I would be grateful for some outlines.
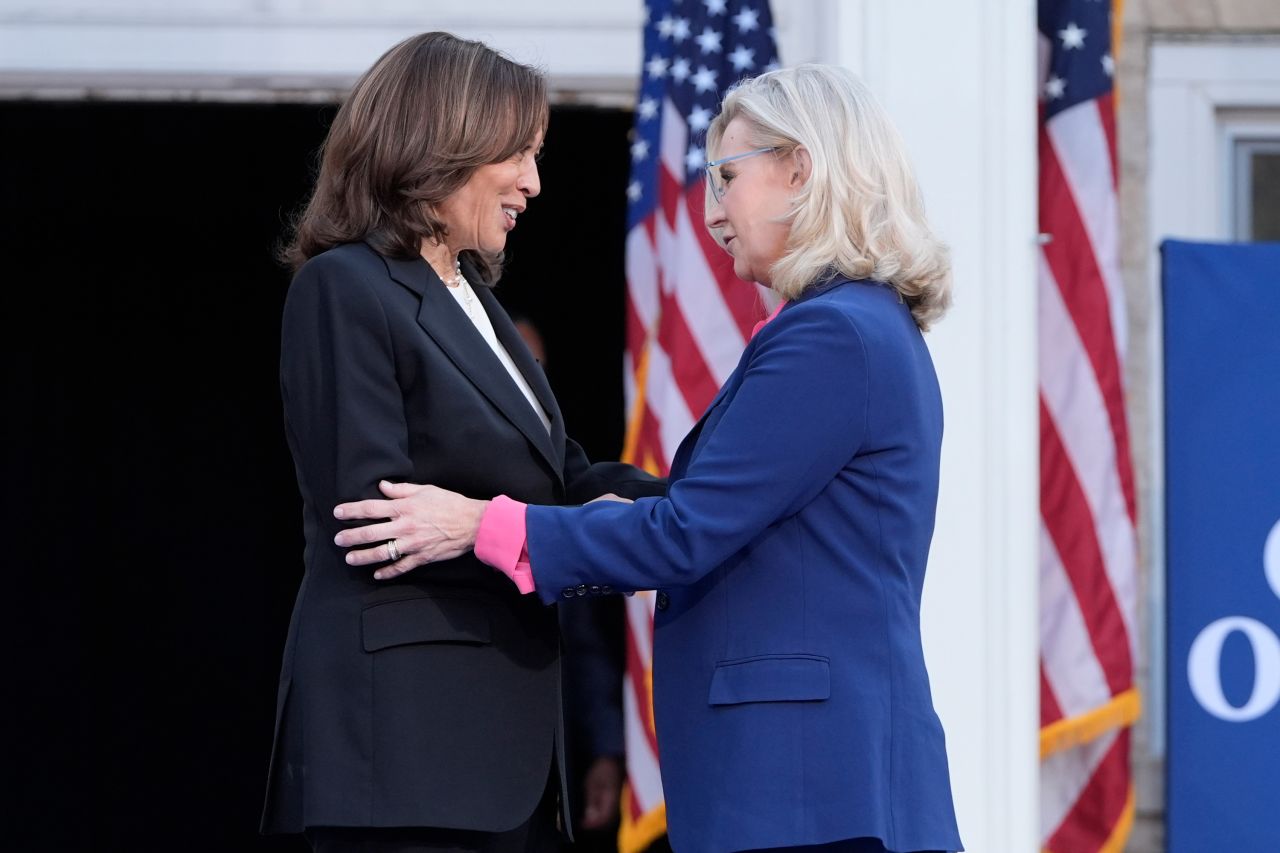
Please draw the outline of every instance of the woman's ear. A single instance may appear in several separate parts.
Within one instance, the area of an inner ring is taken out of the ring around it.
[[[812,171],[812,162],[808,150],[802,146],[798,146],[792,153],[792,168],[789,177],[789,187],[797,189],[801,187],[808,181]]]

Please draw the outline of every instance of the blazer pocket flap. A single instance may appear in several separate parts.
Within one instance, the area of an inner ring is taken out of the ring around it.
[[[829,662],[827,658],[813,655],[770,655],[720,663],[716,665],[709,691],[709,705],[726,705],[755,702],[804,701],[822,701],[830,697],[830,681]]]
[[[483,604],[470,600],[420,597],[381,603],[367,607],[362,611],[362,634],[364,651],[371,652],[395,646],[420,643],[487,644],[491,642],[489,617]]]

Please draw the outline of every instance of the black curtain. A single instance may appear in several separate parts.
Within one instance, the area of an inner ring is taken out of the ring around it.
[[[0,291],[3,295],[3,563],[14,583],[6,597],[9,659],[6,850],[305,850],[297,839],[261,838],[256,831],[270,742],[279,661],[290,609],[301,571],[300,503],[282,431],[277,379],[279,319],[289,274],[273,261],[273,249],[309,189],[316,152],[335,110],[329,106],[76,102],[0,102]],[[543,190],[512,233],[500,299],[538,326],[547,343],[549,372],[572,434],[597,458],[616,458],[622,444],[623,242],[630,114],[622,111],[554,108],[542,168]]]

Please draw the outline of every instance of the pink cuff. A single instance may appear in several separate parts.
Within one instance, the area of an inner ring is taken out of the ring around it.
[[[474,549],[477,558],[508,576],[523,595],[535,592],[535,584],[528,557],[525,516],[526,504],[514,500],[504,495],[500,495],[489,502],[477,533]]]

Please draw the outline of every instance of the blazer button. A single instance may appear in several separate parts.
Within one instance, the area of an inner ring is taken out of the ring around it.
[[[574,588],[570,587],[566,587],[562,589],[562,596],[566,598],[571,598],[575,596]]]
[[[577,596],[581,597],[586,595],[587,589],[587,585],[583,584],[577,587],[575,591]]]
[[[601,592],[601,586],[592,584],[589,588],[590,594],[595,595],[599,595]]]
[[[607,595],[613,594],[614,591],[612,587],[608,585],[604,585],[600,587],[600,593]]]
[[[665,611],[669,605],[669,597],[667,593],[661,591],[657,593],[656,602],[656,609]]]

